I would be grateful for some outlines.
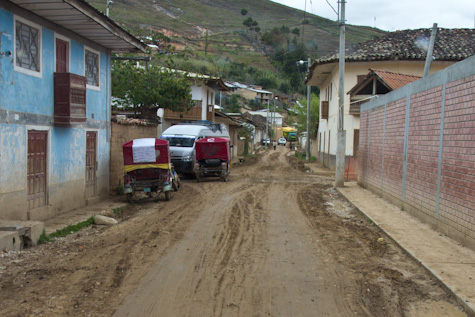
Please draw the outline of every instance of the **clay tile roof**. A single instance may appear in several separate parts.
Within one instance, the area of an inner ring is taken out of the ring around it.
[[[405,30],[388,33],[383,36],[357,44],[346,49],[345,60],[350,62],[385,60],[425,60],[426,56],[426,51],[424,48],[428,46],[431,33],[431,29],[418,29],[414,30]],[[475,29],[450,29],[438,28],[437,35],[433,55],[435,60],[444,61],[459,61],[467,58],[475,54]],[[335,53],[320,58],[314,63],[317,65],[337,62],[339,54]]]
[[[395,73],[383,70],[376,70],[370,69],[370,75],[372,71],[373,72],[378,76],[393,90],[395,90],[421,78],[423,77],[403,74],[399,73]]]
[[[369,73],[365,77],[365,78],[357,83],[347,94],[352,95],[358,94],[362,90],[369,85],[373,86],[373,79],[375,78],[383,84],[390,91],[395,90],[404,86],[412,82],[422,78],[422,77],[417,76],[391,72],[382,70],[369,69]]]

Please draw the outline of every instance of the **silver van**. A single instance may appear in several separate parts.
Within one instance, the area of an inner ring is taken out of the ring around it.
[[[195,161],[195,141],[202,138],[209,137],[219,137],[230,138],[229,134],[225,125],[223,124],[215,124],[208,121],[193,121],[189,122],[182,122],[175,125],[171,126],[164,131],[160,137],[162,139],[169,140],[171,161],[174,165],[176,172],[183,173],[192,174]]]

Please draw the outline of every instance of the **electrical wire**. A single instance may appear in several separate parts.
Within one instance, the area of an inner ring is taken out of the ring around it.
[[[332,9],[335,13],[335,15],[336,13],[338,17],[339,15],[339,14],[333,7],[328,0],[326,0],[327,3]]]

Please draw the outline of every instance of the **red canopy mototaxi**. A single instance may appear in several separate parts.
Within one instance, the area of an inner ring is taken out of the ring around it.
[[[123,144],[124,172],[130,172],[139,169],[151,168],[170,169],[171,167],[169,144],[167,140],[152,138],[145,138],[141,139],[136,139]]]
[[[226,138],[213,137],[210,137],[197,140],[195,145],[196,155],[196,160],[200,161],[204,159],[219,159],[226,162],[230,161],[230,140]]]

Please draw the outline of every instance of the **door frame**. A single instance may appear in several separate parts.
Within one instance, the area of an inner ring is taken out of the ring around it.
[[[71,40],[67,38],[56,33],[54,35],[54,68],[55,72],[57,72],[56,67],[56,58],[57,60],[56,51],[56,42],[58,39],[62,41],[67,43],[68,45],[67,59],[66,64],[67,68],[67,72],[70,72],[71,66]]]
[[[29,143],[29,132],[32,131],[42,132],[46,134],[45,164],[45,204],[39,207],[30,209],[29,206],[29,201],[28,196],[29,192],[28,183],[28,178],[26,183],[26,201],[28,212],[40,208],[47,207],[49,203],[49,173],[51,161],[51,155],[50,151],[51,145],[51,130],[49,127],[39,126],[25,126],[26,151],[26,160],[25,173],[27,177],[28,177],[28,156],[29,151],[28,147]]]
[[[85,139],[85,198],[88,199],[92,198],[97,196],[97,179],[98,159],[97,161],[98,153],[98,131],[96,130],[86,130]],[[88,134],[92,132],[95,136],[94,160],[94,184],[93,188],[94,194],[90,196],[88,196],[88,180],[87,176],[88,170],[87,160],[88,152]]]

